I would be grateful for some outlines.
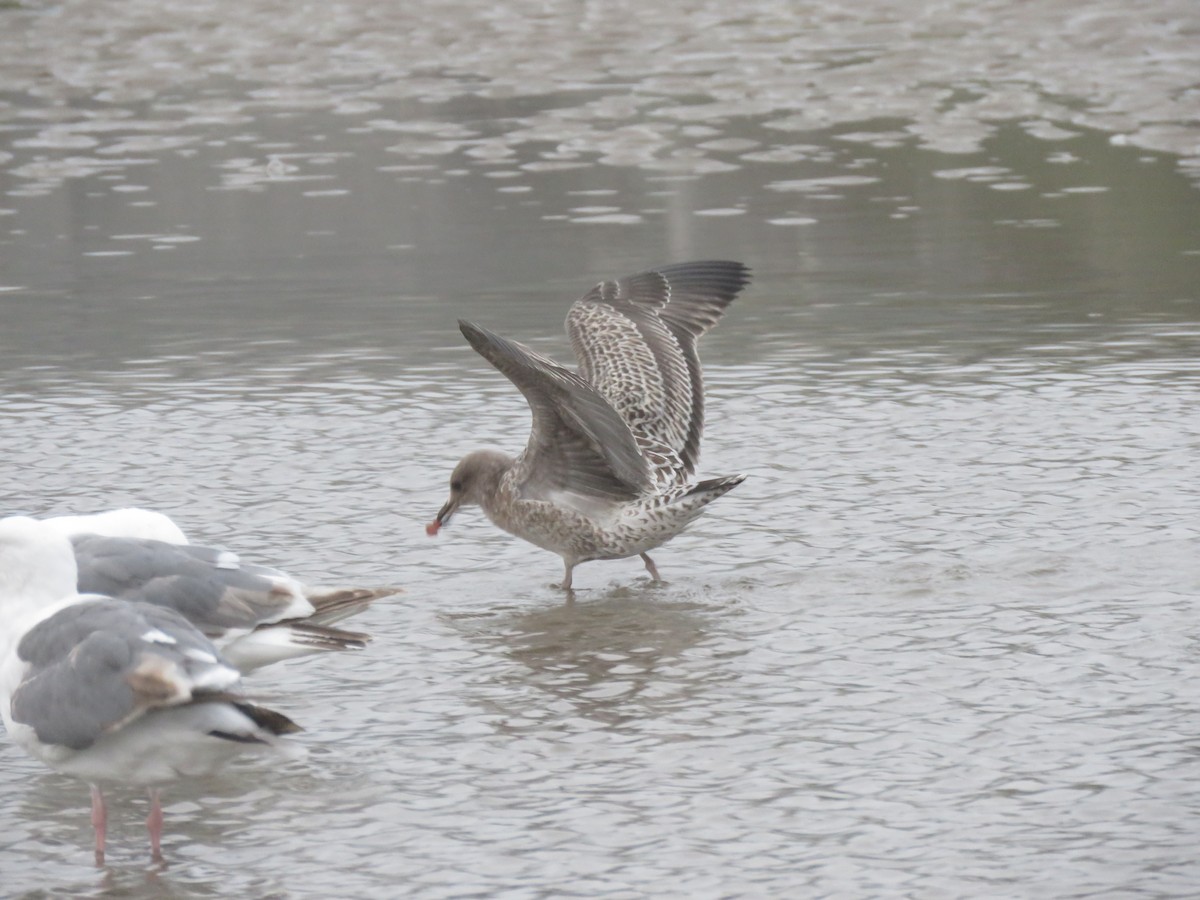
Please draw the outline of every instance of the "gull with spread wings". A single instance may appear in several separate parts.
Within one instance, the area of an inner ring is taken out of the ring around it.
[[[580,367],[574,372],[516,342],[463,320],[458,325],[471,346],[520,389],[533,413],[528,446],[515,458],[494,449],[476,450],[462,458],[451,474],[449,499],[426,529],[433,536],[461,506],[478,505],[498,527],[561,556],[566,570],[561,587],[571,590],[573,568],[584,561],[640,556],[654,581],[660,577],[648,553],[681,532],[707,505],[745,480],[742,474],[690,483],[697,462],[704,417],[703,377],[695,346],[749,281],[749,268],[732,261],[699,261],[673,265],[599,284],[572,305],[565,326]]]

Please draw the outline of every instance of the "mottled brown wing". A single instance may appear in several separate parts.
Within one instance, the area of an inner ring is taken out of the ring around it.
[[[521,459],[519,480],[523,494],[543,499],[560,492],[598,498],[629,499],[651,488],[650,469],[625,421],[596,389],[572,372],[516,342],[501,337],[469,322],[459,321],[460,328],[470,345],[519,388],[531,408],[533,418],[530,438]]]
[[[750,280],[750,270],[740,262],[713,260],[676,264],[615,280],[602,282],[572,305],[565,326],[580,366],[580,375],[610,402],[636,435],[651,444],[663,444],[678,455],[687,473],[692,473],[697,462],[704,415],[703,377],[695,345],[699,337],[713,327],[730,303]]]

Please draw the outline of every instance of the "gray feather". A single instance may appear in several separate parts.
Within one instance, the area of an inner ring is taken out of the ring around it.
[[[277,589],[270,577],[274,570],[242,566],[231,568],[220,565],[225,551],[191,545],[177,545],[155,540],[85,534],[72,537],[78,569],[78,590],[82,593],[93,593],[149,603],[176,610],[207,634],[216,635],[230,628],[251,628],[263,623],[277,621],[292,602],[292,596]]]
[[[468,322],[460,321],[460,328],[470,345],[518,387],[529,403],[533,416],[531,435],[521,461],[523,491],[535,497],[558,489],[590,496],[629,499],[652,487],[648,466],[626,422],[596,389],[572,372],[516,342],[501,337]]]
[[[39,741],[79,750],[87,748],[104,734],[153,707],[179,702],[179,698],[149,696],[138,691],[136,675],[150,660],[156,669],[179,671],[188,678],[202,678],[208,670],[227,669],[214,646],[174,610],[105,598],[65,607],[33,627],[18,643],[17,655],[30,666],[11,698],[12,719],[35,729]]]

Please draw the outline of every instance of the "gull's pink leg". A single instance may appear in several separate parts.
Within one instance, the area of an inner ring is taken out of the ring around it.
[[[659,574],[655,565],[649,556],[645,553],[641,553],[640,556],[644,563],[646,568],[650,574],[653,582],[661,582]]]
[[[106,831],[106,808],[103,795],[99,787],[94,784],[90,786],[92,805],[91,821],[94,829],[95,839],[95,861],[97,865],[103,865],[105,857]]]
[[[149,793],[151,804],[151,808],[146,820],[146,825],[149,833],[153,862],[162,862],[161,847],[161,838],[164,818],[161,803],[160,788],[150,788]]]

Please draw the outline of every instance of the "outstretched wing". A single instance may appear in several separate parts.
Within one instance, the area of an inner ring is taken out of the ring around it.
[[[650,469],[626,423],[600,392],[577,375],[516,342],[501,337],[469,322],[459,321],[460,328],[470,345],[511,381],[522,392],[531,407],[533,421],[529,441],[522,456],[518,481],[525,496],[543,498],[562,493],[594,498],[631,499],[651,487]]]
[[[580,375],[611,403],[637,437],[652,445],[664,445],[678,455],[688,474],[695,470],[704,417],[703,377],[696,349],[697,339],[712,328],[734,298],[750,280],[750,270],[740,262],[714,260],[683,263],[600,283],[571,306],[565,326],[580,367]]]

